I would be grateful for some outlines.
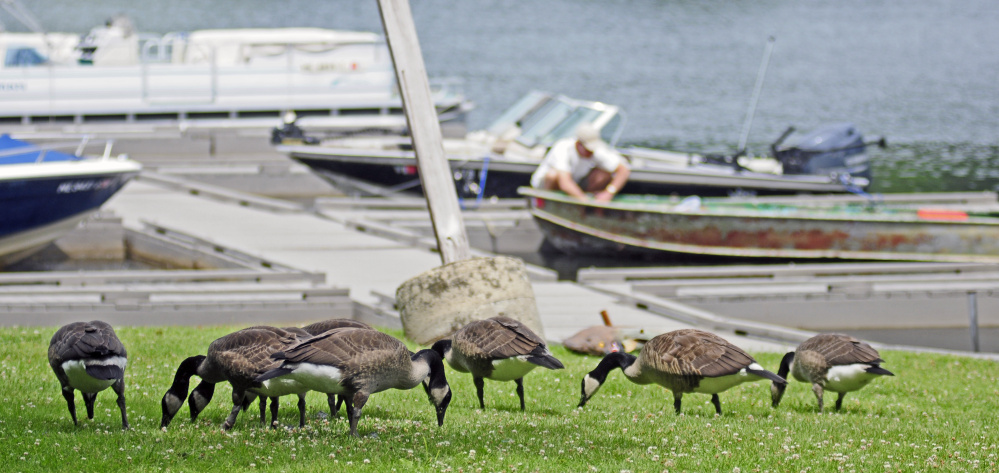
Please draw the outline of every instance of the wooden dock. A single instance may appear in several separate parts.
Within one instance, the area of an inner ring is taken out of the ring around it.
[[[65,273],[48,275],[49,281],[0,280],[0,317],[5,325],[56,325],[85,313],[121,324],[292,324],[329,317],[351,317],[387,327],[401,326],[394,305],[395,289],[403,282],[441,264],[423,199],[396,197],[388,199],[320,198],[304,203],[258,196],[177,176],[145,172],[104,207],[125,225],[131,251],[168,254],[173,250],[156,247],[159,238],[196,252],[222,270],[128,272],[115,276]],[[997,330],[993,307],[999,294],[999,274],[989,265],[897,264],[863,265],[789,265],[692,268],[633,268],[580,270],[577,282],[562,281],[548,268],[527,265],[546,337],[556,343],[586,327],[603,323],[599,312],[606,310],[614,324],[644,337],[689,326],[715,332],[752,351],[786,351],[817,331],[838,327],[879,328],[926,324],[967,329],[968,293],[974,292],[981,307],[983,330]],[[462,214],[477,255],[536,251],[541,235],[519,200],[484,202]],[[911,309],[932,306],[930,311]]]
[[[325,274],[323,285],[346,290],[353,303],[353,317],[388,326],[399,326],[398,315],[393,308],[395,290],[403,281],[442,264],[431,239],[411,225],[389,226],[374,218],[362,219],[367,207],[327,203],[318,208],[282,200],[265,198],[176,178],[146,173],[114,197],[104,208],[121,218],[128,229],[151,228],[160,233],[170,232],[195,238],[204,245],[236,251],[272,266],[278,265],[309,274]],[[588,326],[602,324],[600,310],[607,310],[615,324],[630,330],[654,334],[694,325],[689,322],[675,320],[644,310],[629,302],[619,302],[616,297],[580,284],[558,280],[553,272],[545,268],[528,266],[547,339],[558,342]],[[750,334],[744,331],[718,332],[748,349],[760,351],[783,351],[796,342],[792,339]],[[494,232],[504,224],[510,230],[518,219],[492,222]],[[290,323],[287,317],[276,311],[273,323]],[[174,320],[162,318],[159,323],[191,323],[187,318]],[[480,222],[484,219],[471,217],[469,222]],[[259,323],[260,319],[254,318],[246,323]]]

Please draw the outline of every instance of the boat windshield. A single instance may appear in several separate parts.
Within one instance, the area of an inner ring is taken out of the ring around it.
[[[606,142],[612,146],[615,146],[622,132],[624,118],[623,113],[619,112],[614,114],[612,118],[600,129],[601,138]]]
[[[30,143],[12,138],[7,133],[0,136],[0,165],[21,164],[60,161],[72,161],[82,159],[78,156],[45,147],[40,147]]]
[[[576,130],[581,124],[594,122],[603,112],[589,107],[580,107],[575,110],[550,131],[541,138],[539,142],[545,144],[551,144],[561,139],[574,136]]]
[[[565,119],[573,113],[574,106],[562,100],[548,102],[539,112],[534,114],[524,121],[521,126],[523,130],[521,134],[516,141],[526,147],[532,148],[538,145],[552,143],[543,141],[546,136]]]
[[[533,91],[523,97],[512,106],[507,109],[496,119],[491,123],[487,129],[490,134],[498,136],[503,133],[514,124],[520,125],[525,121],[529,119],[531,115],[553,99],[548,95],[541,92]]]
[[[11,47],[7,49],[4,63],[5,67],[26,67],[44,65],[48,60],[33,47]]]

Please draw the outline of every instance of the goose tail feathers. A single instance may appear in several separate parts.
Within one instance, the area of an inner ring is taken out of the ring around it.
[[[561,369],[565,368],[562,362],[550,354],[545,355],[541,356],[534,355],[527,357],[527,361],[536,365],[553,370]]]
[[[88,375],[96,379],[106,380],[119,379],[124,377],[124,369],[115,365],[93,364],[86,366],[85,370]]]
[[[289,374],[293,372],[293,370],[288,368],[282,367],[278,367],[265,372],[259,376],[255,378],[255,382],[263,382],[271,379]]]
[[[879,366],[875,365],[870,367],[865,370],[868,373],[879,375],[894,376],[894,373]]]

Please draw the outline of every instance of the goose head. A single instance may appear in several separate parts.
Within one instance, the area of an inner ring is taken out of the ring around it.
[[[794,360],[795,352],[789,352],[784,355],[781,361],[777,375],[787,380],[793,362]],[[781,384],[774,381],[771,385],[772,405],[773,408],[777,408],[783,396],[787,386],[787,383]]]
[[[581,398],[578,407],[583,407],[588,401],[598,390],[604,382],[609,372],[616,368],[627,369],[637,360],[636,356],[623,352],[614,352],[605,356],[594,370],[585,375],[581,384]]]
[[[198,373],[196,372],[206,358],[203,354],[187,358],[183,361],[176,372],[173,383],[161,400],[162,413],[161,428],[166,428],[179,410],[187,396],[190,385],[190,378]]]
[[[452,397],[450,387],[446,379],[443,360],[440,354],[436,351],[432,349],[426,349],[418,352],[412,356],[414,362],[426,363],[429,367],[429,376],[422,384],[426,392],[431,403],[435,406],[438,423],[439,426],[443,426],[444,417]]]

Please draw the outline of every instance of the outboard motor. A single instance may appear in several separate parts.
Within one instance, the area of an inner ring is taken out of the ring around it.
[[[304,144],[313,145],[319,143],[319,139],[314,137],[306,136],[303,130],[296,124],[297,116],[294,112],[289,111],[284,114],[283,119],[283,126],[272,129],[271,138],[271,143],[275,145],[284,144]]]
[[[861,134],[852,123],[837,123],[823,126],[807,134],[788,147],[781,147],[782,142],[795,130],[792,126],[770,146],[774,158],[781,162],[784,174],[810,174],[821,175],[840,174],[871,179],[870,161],[866,151],[866,145],[876,143],[882,147],[886,146],[884,138],[872,143],[865,143]]]

